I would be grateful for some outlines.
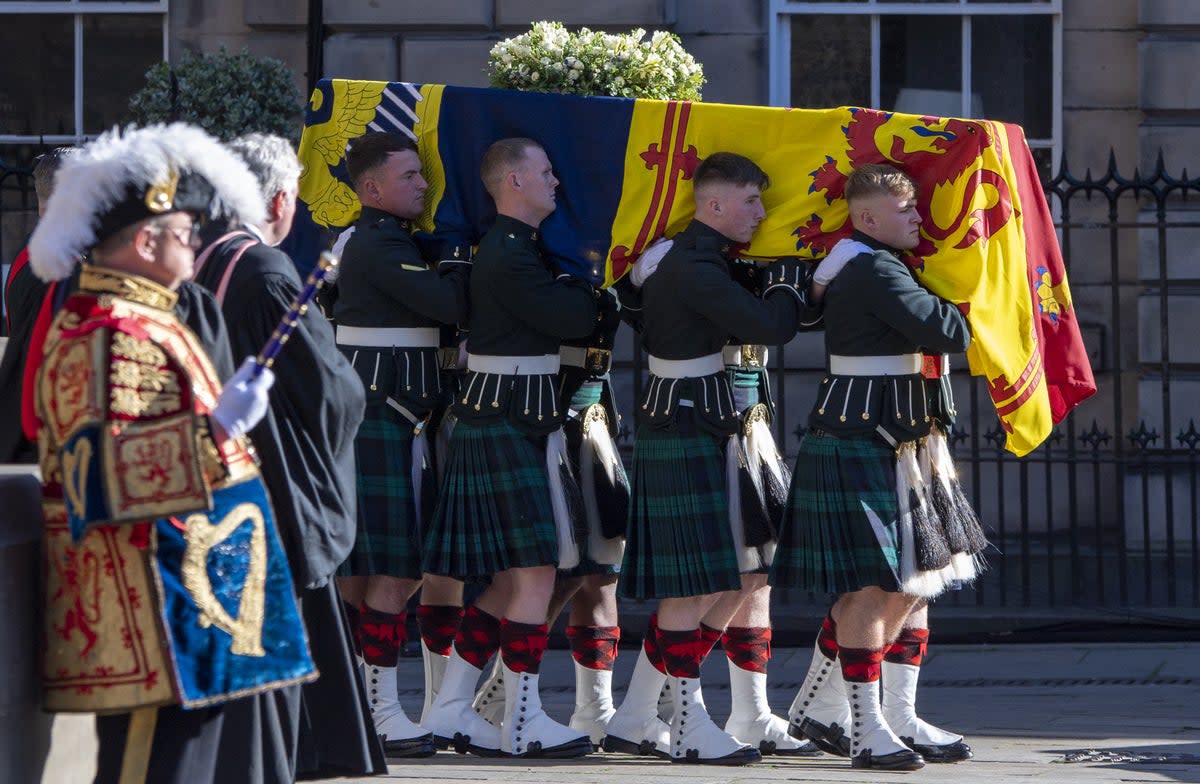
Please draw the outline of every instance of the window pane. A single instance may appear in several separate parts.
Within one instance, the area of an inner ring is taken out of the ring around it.
[[[1052,24],[1050,16],[979,16],[972,19],[972,89],[983,105],[978,116],[1022,124],[1030,138],[1049,138],[1052,133]]]
[[[87,133],[98,133],[123,120],[127,115],[129,97],[143,85],[145,72],[154,64],[163,60],[163,15],[90,15],[84,17],[84,128]]]
[[[820,108],[846,105],[865,106],[870,104],[871,66],[870,21],[868,16],[798,15],[791,18],[791,106],[801,108]]]
[[[0,18],[5,45],[0,46],[0,73],[7,75],[0,83],[0,133],[17,135],[36,134],[74,134],[73,103],[73,23],[71,15],[7,15]]]
[[[910,113],[940,116],[961,116],[961,16],[883,16],[880,21],[880,66],[881,108]]]

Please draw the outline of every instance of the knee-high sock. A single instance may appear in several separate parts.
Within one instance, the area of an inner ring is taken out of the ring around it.
[[[582,626],[566,626],[566,633],[574,660],[584,667],[595,670],[612,670],[617,653],[620,636],[620,627]]]
[[[929,637],[929,629],[919,628],[904,628],[894,642],[884,650],[883,660],[890,663],[903,664],[920,667],[926,654]]]
[[[730,661],[740,669],[765,674],[771,654],[771,641],[772,635],[770,627],[728,627],[722,637],[722,645]]]
[[[426,605],[422,604],[417,607],[416,616],[422,639],[429,650],[447,657],[464,617],[464,609],[460,606]]]
[[[670,631],[659,628],[658,633],[659,644],[667,674],[673,677],[694,679],[699,677],[701,663],[711,646],[702,639],[702,634],[700,628],[681,631]]]
[[[364,604],[360,612],[361,643],[364,661],[369,665],[381,667],[395,667],[398,661],[400,649],[407,640],[407,612],[389,613],[377,610]]]
[[[512,672],[520,673],[539,674],[540,664],[548,644],[548,625],[520,623],[503,617],[500,624],[500,650],[504,665]]]
[[[482,669],[500,646],[500,633],[501,623],[499,619],[471,605],[464,612],[462,622],[454,639],[454,648],[463,659],[478,669]]]
[[[656,669],[663,674],[667,674],[659,644],[658,636],[657,613],[652,613],[649,619],[646,632],[643,641],[643,647],[649,662]]]

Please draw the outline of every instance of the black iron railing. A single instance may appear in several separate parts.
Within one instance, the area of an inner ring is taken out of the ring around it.
[[[1040,448],[1020,460],[1003,450],[1004,437],[982,381],[957,373],[954,381],[961,415],[952,439],[962,481],[989,529],[996,550],[989,555],[991,567],[973,587],[954,594],[944,603],[969,607],[1053,609],[1069,620],[1072,610],[1177,609],[1186,618],[1200,618],[1200,517],[1200,429],[1200,319],[1187,321],[1200,303],[1200,249],[1200,219],[1188,198],[1200,192],[1200,179],[1168,174],[1161,155],[1150,172],[1123,176],[1113,158],[1103,174],[1076,176],[1064,167],[1045,187],[1057,223],[1077,311],[1100,391],[1069,416]],[[790,457],[796,452],[810,399],[796,399],[820,377],[819,359],[784,366],[778,349],[771,364],[778,405],[777,438]],[[0,248],[16,252],[7,213],[36,210],[28,169],[0,164]],[[622,446],[632,444],[633,402],[640,396],[644,361],[636,344],[615,363],[614,376],[624,414]],[[811,597],[784,595],[783,602],[803,604]]]

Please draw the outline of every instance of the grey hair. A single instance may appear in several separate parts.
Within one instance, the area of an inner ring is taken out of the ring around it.
[[[258,133],[249,133],[236,138],[228,143],[228,147],[243,160],[258,182],[265,205],[279,192],[293,193],[296,189],[302,168],[295,151],[287,140],[277,135]]]
[[[67,157],[78,152],[80,148],[67,146],[53,149],[37,157],[33,170],[34,187],[39,202],[45,205],[53,191],[55,173]]]

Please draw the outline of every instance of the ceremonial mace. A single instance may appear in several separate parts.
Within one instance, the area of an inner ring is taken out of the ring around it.
[[[255,358],[256,363],[253,378],[259,377],[265,368],[270,368],[297,325],[301,316],[305,313],[309,305],[325,282],[331,271],[336,268],[340,260],[333,252],[328,250],[322,252],[319,261],[307,278],[303,288],[297,295],[282,318],[264,347]]]

